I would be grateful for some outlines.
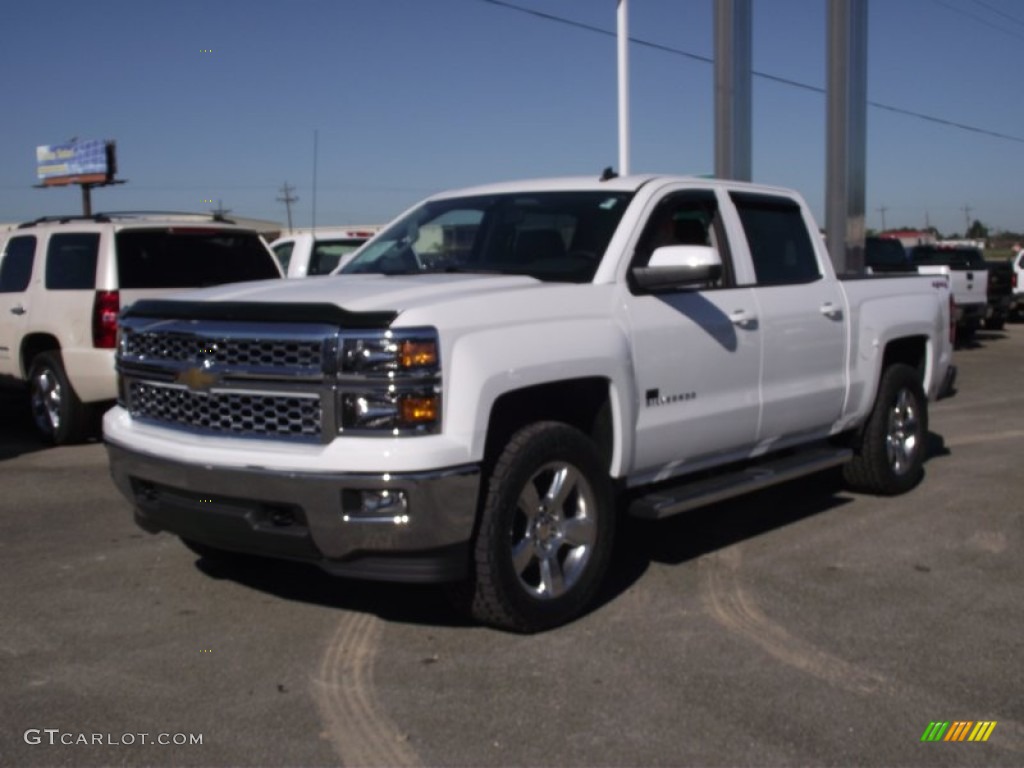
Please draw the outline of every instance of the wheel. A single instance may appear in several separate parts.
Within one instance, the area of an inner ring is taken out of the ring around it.
[[[92,409],[80,401],[65,373],[59,352],[52,351],[39,354],[32,361],[29,374],[30,401],[36,428],[46,441],[56,445],[61,445],[82,442],[89,436],[92,425]]]
[[[608,474],[592,441],[576,429],[557,422],[540,422],[519,430],[506,445],[490,473],[474,550],[474,569],[468,595],[472,617],[487,625],[520,632],[536,632],[563,624],[581,614],[594,599],[608,567],[615,524],[613,490]]]
[[[984,321],[984,325],[987,330],[1001,330],[1004,328],[1006,319],[1005,315],[994,315]]]
[[[883,372],[873,409],[866,423],[859,434],[854,457],[844,468],[844,478],[852,489],[883,495],[895,495],[908,491],[916,485],[922,476],[928,426],[927,404],[917,371],[904,364],[893,364]]]

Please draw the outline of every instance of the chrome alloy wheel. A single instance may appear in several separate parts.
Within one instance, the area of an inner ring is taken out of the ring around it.
[[[897,475],[903,475],[913,467],[916,454],[920,449],[920,422],[918,414],[918,404],[913,392],[904,388],[899,391],[889,413],[886,437],[886,451],[890,468]]]
[[[61,383],[55,371],[47,366],[38,370],[33,378],[31,386],[31,406],[35,420],[40,429],[55,434],[61,427],[61,414],[63,394]]]
[[[571,464],[559,461],[547,464],[539,468],[521,490],[513,523],[511,555],[514,569],[520,583],[531,596],[540,599],[555,599],[571,590],[582,575],[593,552],[597,534],[595,493],[581,472]]]

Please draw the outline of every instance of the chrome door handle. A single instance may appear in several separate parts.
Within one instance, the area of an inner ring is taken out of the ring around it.
[[[831,319],[839,319],[842,315],[842,309],[830,302],[827,302],[819,308],[821,314]]]
[[[732,312],[729,317],[732,324],[740,327],[747,328],[756,325],[756,315],[744,309],[740,309]]]

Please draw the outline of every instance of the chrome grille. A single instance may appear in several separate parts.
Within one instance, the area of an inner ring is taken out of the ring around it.
[[[206,337],[192,334],[157,332],[132,332],[124,336],[122,353],[124,357],[142,362],[182,362],[206,361],[213,364],[234,367],[282,368],[319,372],[322,366],[324,344],[322,339],[267,339]]]
[[[133,416],[162,423],[221,435],[306,439],[318,440],[321,436],[322,416],[320,398],[314,394],[289,394],[218,391],[207,393],[195,392],[184,388],[133,381],[128,383],[128,407]]]

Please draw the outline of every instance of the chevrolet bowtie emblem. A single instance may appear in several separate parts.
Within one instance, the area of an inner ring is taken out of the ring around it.
[[[208,392],[220,382],[220,377],[216,374],[211,372],[204,367],[191,367],[178,373],[175,378],[175,383],[185,385],[190,391],[203,392]]]

